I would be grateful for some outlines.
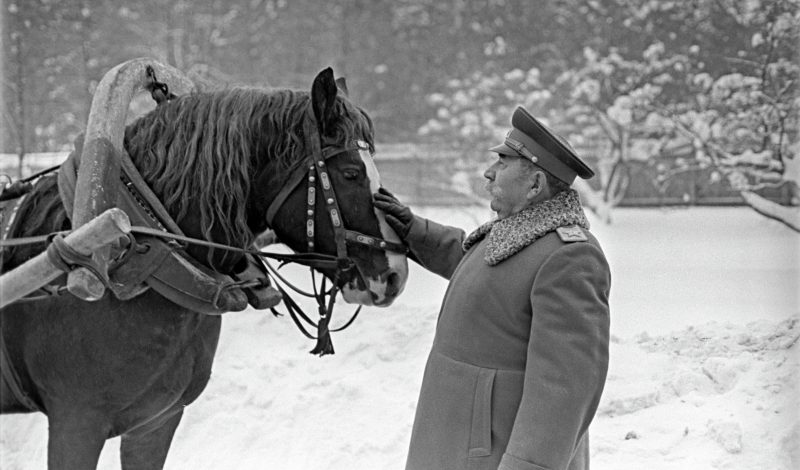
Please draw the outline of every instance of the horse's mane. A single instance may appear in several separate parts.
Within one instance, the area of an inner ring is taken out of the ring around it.
[[[236,88],[231,90],[185,95],[159,107],[128,126],[125,135],[125,147],[142,175],[178,223],[187,216],[192,207],[199,208],[204,237],[210,240],[212,227],[221,230],[228,242],[243,247],[249,246],[256,234],[248,227],[246,206],[251,190],[251,181],[270,164],[285,179],[291,169],[303,163],[306,153],[302,125],[310,97],[309,92]],[[340,144],[362,139],[374,150],[372,122],[366,114],[343,97],[337,97],[335,114],[341,116],[332,137]]]

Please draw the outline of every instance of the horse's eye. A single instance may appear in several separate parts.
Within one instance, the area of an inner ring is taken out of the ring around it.
[[[347,169],[343,171],[343,173],[344,177],[349,180],[354,180],[358,178],[359,176],[359,171],[355,169]]]

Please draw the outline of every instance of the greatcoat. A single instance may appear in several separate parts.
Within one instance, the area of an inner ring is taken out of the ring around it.
[[[587,429],[595,413],[604,386],[608,364],[610,270],[599,244],[590,232],[576,193],[570,190],[508,218],[486,224],[464,240],[464,232],[416,216],[405,241],[422,266],[450,280],[439,315],[435,337],[426,366],[413,427],[406,470],[488,469],[519,470],[561,469],[589,469]]]

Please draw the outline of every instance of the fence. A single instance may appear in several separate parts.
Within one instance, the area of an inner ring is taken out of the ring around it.
[[[377,162],[386,187],[404,197],[403,200],[413,204],[454,205],[473,204],[486,194],[482,188],[486,180],[482,176],[483,168],[488,160],[471,161],[458,152],[431,146],[404,144],[378,145],[379,150]],[[726,178],[713,178],[713,168],[688,170],[663,181],[659,180],[656,165],[653,161],[633,161],[628,164],[629,185],[619,205],[625,207],[687,205],[710,206],[736,206],[745,204],[738,190],[734,189]],[[768,199],[783,205],[797,205],[800,195],[792,184],[786,183],[779,186],[761,189],[755,192]],[[596,178],[590,182],[595,189],[600,189],[600,180]],[[587,163],[593,167],[598,167],[591,158],[586,158]]]
[[[377,144],[376,162],[380,170],[383,185],[407,203],[414,205],[468,205],[485,203],[486,195],[483,187],[485,180],[482,175],[483,168],[489,160],[465,158],[463,154],[455,150],[433,145],[417,144]],[[619,205],[625,207],[679,205],[744,205],[743,199],[725,178],[714,179],[710,168],[689,170],[663,182],[659,182],[656,165],[649,161],[632,161],[628,167],[630,181],[625,194]],[[29,175],[41,169],[56,165],[66,158],[67,152],[28,154],[24,160],[23,175]],[[784,205],[797,205],[800,198],[796,187],[788,183],[774,188],[766,188],[756,192],[763,197]],[[18,157],[13,154],[0,154],[0,173],[18,176]],[[592,180],[592,184],[597,190],[600,182]],[[597,162],[587,161],[591,166]]]
[[[727,178],[715,178],[713,168],[687,170],[674,177],[661,181],[659,180],[656,165],[649,161],[633,161],[628,164],[630,183],[619,206],[627,207],[685,205],[710,206],[733,206],[744,205],[744,201],[739,191],[733,188]],[[797,205],[798,195],[795,187],[787,182],[779,186],[760,189],[755,192],[769,200],[784,205]]]

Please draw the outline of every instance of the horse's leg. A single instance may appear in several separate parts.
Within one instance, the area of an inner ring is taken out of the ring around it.
[[[98,416],[90,410],[76,410],[57,412],[53,411],[48,413],[49,430],[48,449],[48,468],[52,470],[83,470],[96,468],[101,451],[109,433],[109,428],[104,417]]]
[[[162,469],[168,453],[174,433],[181,420],[183,412],[181,408],[174,414],[143,427],[122,435],[120,453],[122,470],[155,470]]]

